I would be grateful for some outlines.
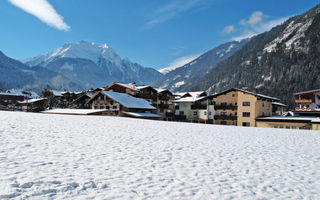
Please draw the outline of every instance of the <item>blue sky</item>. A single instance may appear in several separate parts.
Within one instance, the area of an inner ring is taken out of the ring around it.
[[[305,12],[316,5],[320,3],[320,0],[202,0],[27,0],[1,0],[0,5],[0,25],[1,29],[0,50],[10,57],[17,59],[22,59],[50,52],[68,42],[76,42],[80,40],[86,40],[92,42],[109,44],[121,57],[125,57],[146,67],[151,67],[158,69],[176,64],[183,63],[225,42],[241,38],[262,32],[290,17]]]

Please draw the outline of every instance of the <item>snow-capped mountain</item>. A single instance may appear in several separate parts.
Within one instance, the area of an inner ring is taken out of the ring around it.
[[[199,79],[197,84],[192,88],[195,90],[206,90],[210,93],[218,92],[233,87],[239,88],[248,87],[252,90],[258,88],[259,92],[268,94],[283,99],[285,103],[293,107],[294,101],[292,94],[295,92],[320,88],[320,77],[319,79],[320,70],[320,4],[304,14],[292,17],[282,24],[273,28],[269,31],[253,37],[243,48],[208,72],[204,77]]]
[[[151,68],[145,68],[136,63],[133,63],[127,58],[122,59],[113,49],[106,44],[102,44],[102,45],[91,42],[83,41],[76,43],[68,43],[47,54],[23,60],[23,62],[29,66],[41,66],[59,73],[63,74],[73,81],[79,84],[85,88],[105,86],[115,81],[128,82],[136,82],[140,84],[149,84],[153,81],[161,77],[161,73]]]
[[[193,86],[197,84],[198,79],[204,76],[208,71],[216,66],[216,64],[226,59],[232,55],[244,45],[248,42],[248,38],[247,40],[229,42],[221,45],[209,51],[198,57],[186,64],[180,67],[178,67],[172,70],[166,68],[162,69],[170,71],[157,81],[153,83],[153,86],[164,88],[171,90],[175,92],[180,91],[185,91],[190,90]]]

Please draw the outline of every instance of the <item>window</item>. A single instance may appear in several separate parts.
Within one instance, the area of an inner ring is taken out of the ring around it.
[[[100,106],[100,109],[104,109],[105,107],[104,106]]]
[[[180,116],[184,115],[184,111],[180,111],[179,114]]]
[[[114,101],[112,100],[110,100],[110,104],[113,105],[114,103]]]
[[[179,110],[179,105],[176,105],[175,108],[177,110]]]
[[[197,114],[197,111],[194,111],[193,114],[193,116],[197,116],[198,112]]]
[[[106,106],[106,109],[110,109],[110,106]]]
[[[114,106],[111,108],[116,109],[117,109],[117,106]]]
[[[209,112],[210,117],[212,114],[212,112]]]
[[[207,112],[205,110],[204,115],[207,115]]]
[[[221,112],[220,115],[222,116],[226,116],[227,114],[227,112]]]
[[[221,121],[221,125],[226,125],[228,123],[225,121]]]
[[[221,102],[221,106],[227,106],[227,102]]]
[[[94,109],[98,109],[98,106],[94,106]]]
[[[250,106],[250,102],[243,102],[242,105],[245,106]]]
[[[237,95],[233,94],[232,93],[232,97],[235,97]]]
[[[243,114],[243,117],[250,117],[250,112],[243,112],[242,116]]]
[[[235,112],[235,116],[237,116],[237,112]]]
[[[274,128],[278,128],[277,124],[276,126],[275,124]]]
[[[237,102],[235,102],[235,106],[237,106]]]
[[[232,121],[233,126],[234,125],[237,125],[237,121]]]
[[[250,126],[250,122],[244,122],[243,121],[242,126]]]
[[[264,101],[262,104],[262,107],[264,107]]]
[[[290,129],[290,126],[286,126],[286,129]]]
[[[262,116],[264,116],[264,112],[262,112]]]

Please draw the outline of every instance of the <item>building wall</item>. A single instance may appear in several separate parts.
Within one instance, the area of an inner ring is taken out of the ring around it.
[[[257,97],[256,97],[253,95],[245,93],[239,91],[237,92],[238,96],[238,110],[237,125],[242,127],[244,122],[249,122],[251,127],[253,127],[257,124],[255,124],[255,119],[258,113],[256,112],[260,109],[256,109],[257,103]],[[243,113],[245,112],[249,112],[250,113],[250,117],[243,117]],[[250,106],[243,106],[243,102],[250,102]]]
[[[312,124],[312,130],[320,130],[320,124]]]
[[[309,123],[286,122],[267,122],[257,121],[256,124],[257,127],[272,128],[277,128],[294,129],[313,129],[312,125]]]

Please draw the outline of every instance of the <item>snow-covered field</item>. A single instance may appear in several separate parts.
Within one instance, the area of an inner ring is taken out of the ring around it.
[[[320,199],[320,132],[314,131],[304,131],[269,129],[248,128],[142,120],[124,118],[97,116],[81,116],[38,114],[12,112],[0,112],[0,199],[12,198],[17,199],[201,199]]]

